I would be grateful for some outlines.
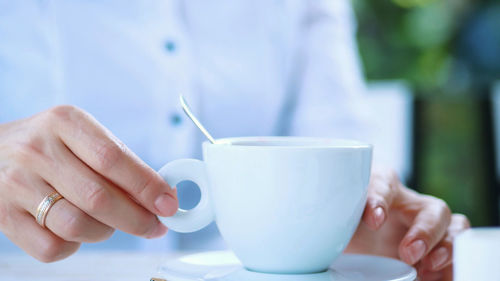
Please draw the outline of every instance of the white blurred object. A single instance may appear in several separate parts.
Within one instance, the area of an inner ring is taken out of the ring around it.
[[[413,106],[413,97],[409,87],[404,81],[380,81],[368,83],[366,97],[368,105],[372,109],[370,125],[374,126],[372,135],[370,141],[374,146],[374,158],[373,162],[378,166],[388,167],[392,168],[396,171],[403,182],[407,181],[411,175],[412,167],[412,148]]]
[[[454,242],[453,258],[454,268],[454,281],[485,280],[500,280],[500,269],[499,265],[500,257],[500,227],[492,227],[490,228],[474,228],[464,232],[457,237]]]

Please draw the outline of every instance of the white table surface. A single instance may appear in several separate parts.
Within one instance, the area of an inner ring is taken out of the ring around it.
[[[10,254],[0,253],[0,281],[63,281],[98,281],[102,280],[111,281],[149,281],[157,271],[158,265],[167,258],[182,254],[178,253],[163,254],[159,253],[135,252],[87,251],[89,252],[79,252],[68,258],[58,262],[48,264],[39,262],[33,258],[25,254]]]

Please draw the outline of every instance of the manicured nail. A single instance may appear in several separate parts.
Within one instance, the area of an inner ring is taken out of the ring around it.
[[[155,238],[163,236],[167,231],[168,230],[165,225],[161,224],[163,223],[158,222],[157,226],[154,229],[148,236],[147,234],[147,238]]]
[[[425,254],[426,248],[424,241],[420,240],[416,240],[408,246],[406,252],[407,252],[408,262],[413,265],[414,264],[418,262],[423,256]]]
[[[178,204],[176,199],[174,198],[170,195],[166,193],[165,193],[163,194],[162,194],[156,199],[154,203],[157,210],[158,210],[160,215],[165,216],[171,216],[176,213]]]
[[[440,247],[432,253],[431,258],[430,256],[432,270],[436,270],[444,264],[448,259],[450,254],[448,250],[444,247]]]
[[[376,207],[374,210],[374,220],[375,226],[377,229],[381,226],[385,219],[385,213],[382,207]]]

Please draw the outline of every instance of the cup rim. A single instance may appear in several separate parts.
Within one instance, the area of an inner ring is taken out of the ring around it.
[[[203,142],[203,146],[220,147],[243,148],[268,149],[289,149],[291,148],[295,149],[300,148],[315,149],[313,148],[322,149],[372,149],[374,145],[364,142],[350,139],[315,137],[305,137],[283,136],[251,136],[247,137],[237,137],[223,138],[215,139],[216,143],[214,144],[208,141]],[[272,142],[272,145],[258,145],[259,142]],[[295,145],[289,143],[291,142],[301,143]],[[280,144],[281,141],[284,144]]]

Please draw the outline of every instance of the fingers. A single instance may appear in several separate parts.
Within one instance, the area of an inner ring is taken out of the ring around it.
[[[50,113],[56,121],[57,127],[56,133],[69,149],[88,166],[128,193],[143,206],[151,212],[163,216],[173,215],[177,211],[178,205],[171,189],[155,171],[148,166],[106,129],[87,113],[70,106],[63,106],[52,109]]]
[[[419,279],[417,280],[426,281],[444,281],[443,278],[444,274],[441,272],[428,272],[424,274],[420,274],[419,272]]]
[[[398,194],[400,182],[395,172],[391,171],[387,171],[385,172],[376,172],[372,174],[368,190],[367,201],[362,220],[370,229],[375,230],[379,229],[383,224],[387,218],[388,213],[394,199]]]
[[[80,242],[98,242],[108,239],[112,234],[114,229],[94,219],[76,207],[65,199],[61,199],[54,204],[47,213],[45,224],[48,229],[61,238],[67,241]],[[35,217],[38,206],[45,196],[53,193],[54,189],[47,184],[41,179],[36,180],[32,180],[30,185],[26,187],[19,187],[20,195],[21,200],[15,200],[18,205]]]
[[[69,201],[62,199],[57,202],[50,210],[46,218],[46,227],[58,236],[67,241],[93,243],[106,240],[111,237],[114,231],[112,227],[106,225],[94,219],[70,203]]]
[[[430,252],[421,262],[421,267],[422,271],[427,272],[436,272],[441,270],[447,267],[452,264],[453,248],[453,242],[456,236],[460,233],[469,228],[470,228],[470,224],[468,220],[464,215],[458,214],[453,214],[445,236]]]
[[[2,230],[7,237],[26,252],[37,259],[43,262],[51,262],[63,259],[71,255],[79,249],[80,243],[65,241],[49,231],[48,231],[37,224],[32,215],[26,212],[24,212],[11,206],[7,219],[2,220]]]
[[[100,222],[128,233],[149,238],[165,235],[166,227],[158,221],[156,216],[138,204],[125,193],[110,182],[96,173],[78,159],[65,147],[62,145],[57,153],[58,160],[44,165],[35,164],[36,168],[41,176],[73,205],[87,214],[91,217]],[[92,222],[86,216],[73,209],[73,214],[77,216],[77,219],[65,218],[68,220],[74,220],[75,228],[79,228],[83,224]]]
[[[64,258],[72,254],[79,248],[80,244],[75,242],[67,242],[37,224],[33,216],[15,204],[25,197],[25,188],[30,181],[27,173],[23,173],[24,170],[11,166],[0,169],[0,229],[9,239],[29,254],[41,261],[48,262],[59,260]]]
[[[166,232],[166,227],[160,223],[155,215],[172,215],[177,209],[177,201],[171,188],[163,181],[159,175],[145,164],[92,118],[80,110],[67,106],[61,106],[21,121],[15,126],[5,126],[6,130],[2,130],[2,146],[0,150],[0,207],[0,229],[15,243],[26,251],[42,261],[54,261],[68,256],[77,250],[81,242],[93,242],[105,239],[110,236],[114,228],[119,228],[129,233],[149,237],[161,236]],[[47,214],[45,228],[39,225],[33,217],[39,204],[45,196],[51,194],[56,189],[64,198],[55,203]]]
[[[48,212],[45,222],[48,229],[61,238],[67,241],[80,242],[96,242],[104,240],[110,237],[113,232],[112,228],[95,220],[83,212],[65,199],[61,199],[54,204]],[[20,168],[11,168],[10,175],[11,179],[16,179],[14,184],[12,180],[9,188],[0,189],[0,196],[4,198],[9,198],[11,203],[18,209],[21,209],[31,214],[33,219],[35,219],[37,208],[41,201],[48,195],[52,194],[55,190],[39,177],[21,170]],[[10,192],[15,189],[16,193]]]
[[[434,248],[436,244],[442,240],[447,230],[451,217],[451,213],[446,204],[441,200],[433,197],[420,195],[416,197],[413,191],[402,192],[404,198],[400,199],[399,206],[403,219],[408,225],[409,229],[405,236],[402,240],[399,247],[399,254],[403,261],[409,264],[414,264],[418,262]]]

